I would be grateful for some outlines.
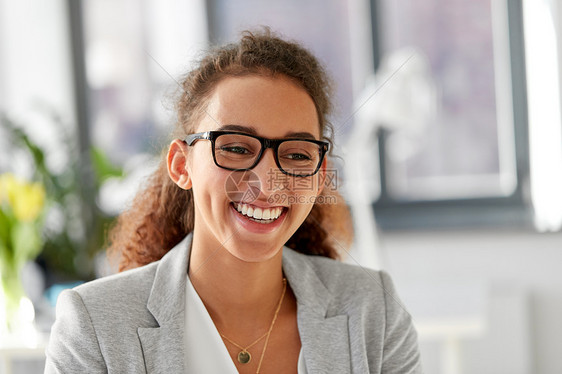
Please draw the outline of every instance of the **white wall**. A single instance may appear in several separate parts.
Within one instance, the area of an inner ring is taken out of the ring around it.
[[[463,361],[461,366],[465,373],[478,373],[491,372],[547,374],[562,373],[562,321],[562,233],[540,234],[522,231],[499,231],[396,232],[381,232],[380,237],[380,248],[384,266],[392,275],[404,302],[417,319],[414,310],[420,310],[410,292],[416,285],[425,284],[477,285],[484,284],[488,292],[486,296],[498,294],[497,290],[508,290],[517,294],[521,303],[510,301],[515,307],[508,307],[496,314],[492,323],[505,325],[505,331],[499,333],[490,326],[486,326],[488,336],[480,339],[481,344],[487,345],[487,352],[475,353],[469,342],[461,347]],[[428,340],[422,346],[427,373],[444,373],[440,368],[442,351]],[[526,357],[509,357],[511,353],[523,350]],[[487,313],[493,303],[487,299]],[[486,371],[493,366],[497,371]],[[497,334],[492,339],[489,334]]]

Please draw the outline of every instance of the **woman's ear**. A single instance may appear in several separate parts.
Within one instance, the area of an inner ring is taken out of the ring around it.
[[[182,140],[176,139],[171,142],[167,155],[167,167],[170,178],[181,188],[187,190],[192,189],[192,182],[189,174],[187,161],[188,159],[188,149],[186,144]]]

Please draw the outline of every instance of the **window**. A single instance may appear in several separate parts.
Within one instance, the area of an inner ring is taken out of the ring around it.
[[[170,1],[163,4],[155,0],[140,2],[129,0],[121,1],[102,0],[82,2],[82,14],[84,33],[84,49],[91,141],[93,145],[104,150],[115,163],[122,164],[137,153],[158,153],[161,145],[154,139],[163,139],[168,133],[175,119],[174,114],[165,110],[168,105],[166,100],[177,88],[175,81],[188,70],[196,51],[207,46],[207,29],[204,4],[200,1]]]
[[[403,0],[372,0],[378,59],[376,63],[380,75],[392,76],[374,99],[381,109],[373,120],[381,121],[378,139],[380,162],[380,194],[374,205],[377,221],[382,228],[403,228],[469,225],[510,224],[528,224],[530,217],[524,198],[529,172],[528,165],[525,83],[521,3],[510,1],[447,2],[436,0],[414,2]],[[420,107],[418,94],[434,99]],[[409,74],[413,77],[408,81],[401,80],[400,74]]]

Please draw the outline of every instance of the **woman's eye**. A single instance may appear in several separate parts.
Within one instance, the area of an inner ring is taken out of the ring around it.
[[[309,160],[312,159],[308,156],[304,154],[298,153],[294,153],[284,156],[287,158],[293,160]]]
[[[237,146],[224,146],[219,149],[222,151],[239,154],[248,154],[250,153],[249,150],[243,147]]]

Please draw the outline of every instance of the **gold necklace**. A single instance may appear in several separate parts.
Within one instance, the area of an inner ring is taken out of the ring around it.
[[[229,342],[241,350],[237,356],[238,362],[242,364],[248,364],[251,360],[251,355],[248,349],[255,345],[265,337],[266,339],[262,352],[256,373],[259,373],[271,332],[275,323],[283,301],[285,295],[286,289],[286,280],[287,279],[283,278],[283,290],[274,315],[273,319],[267,332],[252,343],[248,346],[244,347],[238,344],[219,332],[222,338]]]

